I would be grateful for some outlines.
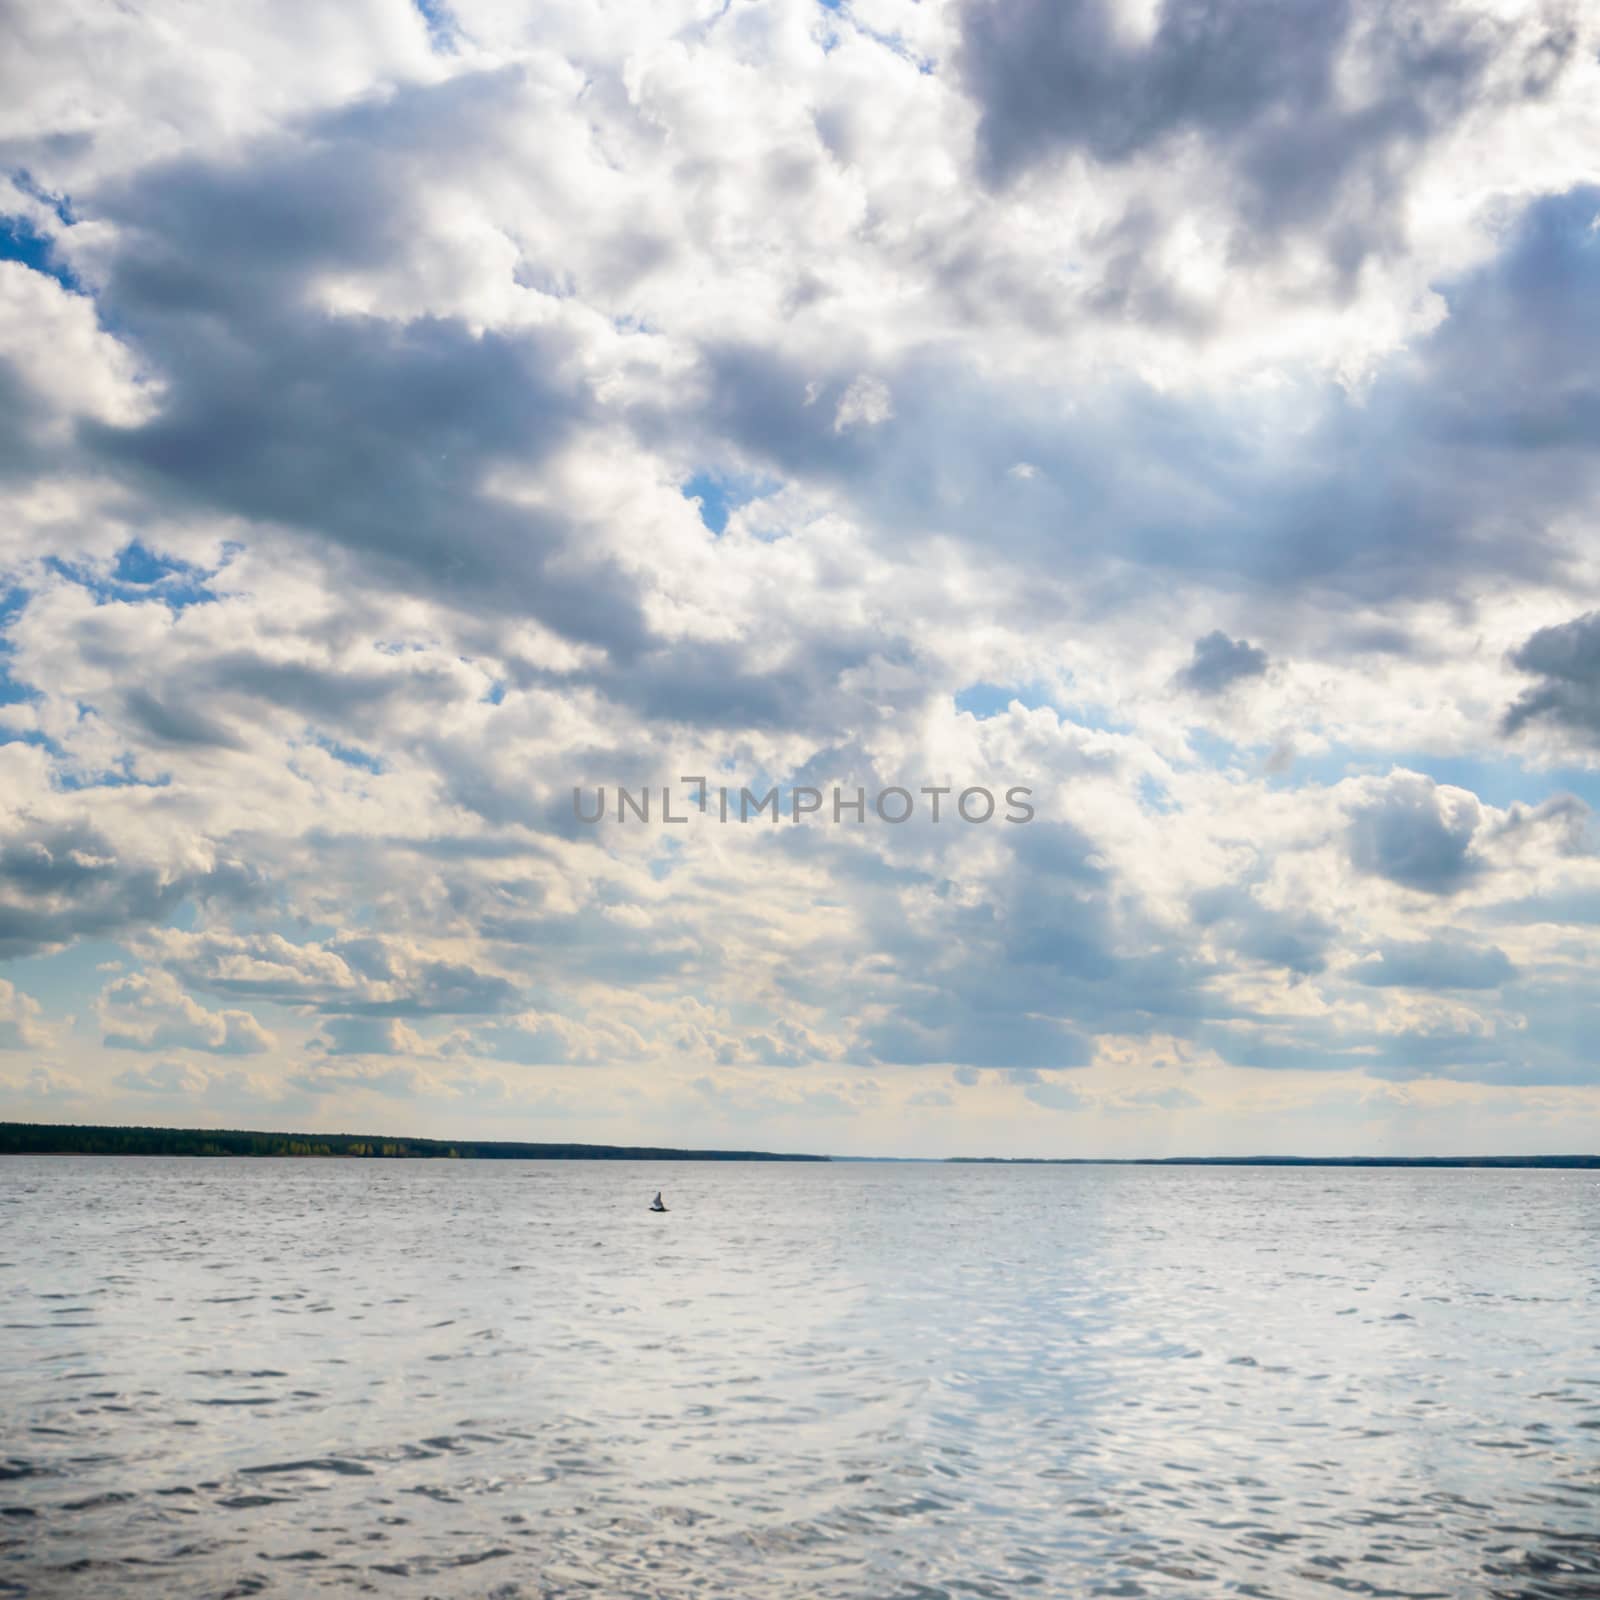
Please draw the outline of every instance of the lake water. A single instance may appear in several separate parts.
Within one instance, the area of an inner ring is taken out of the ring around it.
[[[395,1596],[933,1600],[990,1596],[1600,1596],[1600,1180],[1596,1172],[122,1159],[58,1157],[0,1160],[0,1594],[182,1597],[355,1591]],[[673,1209],[661,1218],[644,1209],[658,1187]]]

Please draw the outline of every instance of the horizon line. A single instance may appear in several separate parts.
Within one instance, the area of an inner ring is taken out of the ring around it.
[[[918,1156],[844,1155],[563,1141],[505,1140],[362,1133],[169,1127],[147,1124],[38,1123],[0,1120],[0,1155],[59,1154],[188,1156],[197,1158],[316,1159],[680,1160],[1003,1165],[1259,1166],[1521,1168],[1600,1169],[1600,1153],[1404,1155],[1400,1154],[1303,1155],[1292,1154],[1121,1156],[1099,1155],[1021,1156],[974,1155]],[[156,1144],[197,1144],[190,1150],[149,1148]],[[110,1140],[114,1148],[93,1148]]]

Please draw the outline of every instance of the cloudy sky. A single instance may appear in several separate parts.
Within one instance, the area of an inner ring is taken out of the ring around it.
[[[1537,1151],[1600,1147],[1600,14],[1536,0],[661,0],[609,3],[12,0],[0,92],[0,1107],[11,1118],[710,1144],[881,1154]],[[791,820],[578,823],[573,785],[677,785],[686,774],[724,785],[1031,787],[1033,822]]]

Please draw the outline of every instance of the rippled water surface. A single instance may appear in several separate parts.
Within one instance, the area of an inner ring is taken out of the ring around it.
[[[1013,1595],[1215,1595],[1600,1596],[1600,1185],[1594,1172],[947,1167],[943,1166],[182,1160],[54,1157],[0,1161],[0,1594],[205,1596],[363,1591],[400,1596],[621,1596],[868,1600]],[[661,1186],[671,1214],[644,1210]]]

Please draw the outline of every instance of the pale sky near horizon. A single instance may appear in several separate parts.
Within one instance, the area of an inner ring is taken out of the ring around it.
[[[894,1154],[1512,1153],[1600,1149],[1600,12],[1579,4],[1350,0],[923,0],[460,4],[18,0],[0,82],[0,1117]],[[695,773],[721,785],[1029,787],[1033,821],[578,823],[572,787],[674,784]]]

